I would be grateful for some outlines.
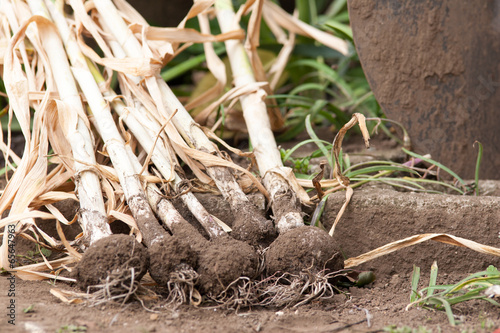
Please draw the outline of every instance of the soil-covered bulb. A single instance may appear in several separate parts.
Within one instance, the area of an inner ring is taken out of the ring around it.
[[[344,261],[333,240],[326,232],[316,227],[304,226],[303,227],[295,228],[279,235],[277,239],[273,242],[266,253],[266,269],[268,274],[272,275],[278,272],[297,274],[306,270],[314,273],[324,270],[332,272],[340,270],[344,268]]]
[[[111,273],[118,275],[123,272],[134,268],[134,280],[139,281],[147,271],[149,264],[149,256],[146,248],[135,240],[132,236],[124,235],[112,235],[99,240],[89,247],[76,267],[74,273],[78,286],[83,290],[87,290],[88,287],[102,284]]]

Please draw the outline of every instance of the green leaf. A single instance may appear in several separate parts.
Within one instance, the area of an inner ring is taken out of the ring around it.
[[[451,307],[451,306],[446,299],[440,297],[436,298],[436,299],[440,301],[444,308],[448,319],[450,324],[453,326],[457,325],[456,324],[453,313]]]
[[[326,194],[318,204],[311,218],[310,226],[317,226],[320,224],[319,222],[322,215],[324,211],[325,205],[326,207],[326,202],[329,196],[329,194]]]
[[[486,272],[490,273],[495,275],[496,274],[500,275],[500,271],[494,266],[493,265],[489,265],[486,270]]]
[[[330,19],[324,23],[325,26],[329,28],[335,32],[341,32],[341,33],[349,38],[349,40],[353,40],[353,36],[352,29],[349,25],[341,23],[336,20],[332,19]]]
[[[474,146],[477,142],[478,146],[478,152],[476,164],[475,173],[475,190],[476,196],[479,195],[480,190],[479,187],[479,175],[482,158],[483,152],[483,145],[478,141],[477,140],[474,144]]]
[[[347,0],[335,0],[331,2],[331,3],[325,14],[326,16],[330,16],[331,17],[336,16],[342,12],[347,13],[347,8],[346,3],[347,5]]]
[[[403,166],[397,166],[384,165],[380,166],[375,166],[358,169],[345,174],[348,178],[353,177],[360,175],[372,173],[376,172],[389,171],[393,171],[393,172],[397,171],[411,173],[417,175],[418,175],[418,172],[407,167]]]
[[[412,303],[416,301],[420,296],[418,292],[418,286],[420,278],[420,267],[413,265],[413,270],[411,282],[411,287],[410,302]]]
[[[315,144],[316,144],[323,154],[327,159],[330,166],[333,170],[334,164],[333,158],[335,158],[329,154],[328,150],[321,140],[318,138],[316,134],[312,128],[310,120],[311,119],[311,115],[307,115],[306,118],[305,122],[306,130],[309,135]]]
[[[52,253],[52,251],[46,248],[42,247],[41,246],[40,251],[45,257],[50,257]]]
[[[204,53],[193,57],[188,60],[182,62],[173,67],[166,69],[161,72],[161,76],[163,80],[168,81],[180,76],[185,73],[197,67],[203,63],[206,59],[206,55]],[[218,55],[222,54],[225,50],[225,47],[214,48],[215,53]]]
[[[286,150],[285,153],[282,158],[283,162],[284,162],[290,159],[291,155],[298,149],[303,146],[307,144],[312,143],[318,141],[315,139],[309,139],[302,141],[290,149]],[[329,142],[323,140],[319,140],[323,143],[327,145],[329,145]]]
[[[431,297],[433,294],[434,289],[431,287],[435,287],[436,286],[438,271],[437,261],[434,261],[431,267],[430,279],[429,283],[429,287],[427,291],[427,297]]]
[[[323,63],[319,63],[318,61],[311,59],[304,59],[293,62],[290,66],[291,68],[296,67],[302,66],[311,67],[317,70],[319,75],[323,77],[336,85],[343,93],[346,97],[351,98],[353,94],[351,87],[347,83],[336,71],[329,66]]]
[[[463,179],[450,169],[442,164],[429,158],[427,158],[421,155],[411,152],[408,150],[404,148],[401,149],[407,154],[413,157],[418,158],[422,160],[435,165],[452,176],[464,186],[466,186],[466,184]]]
[[[309,83],[305,83],[298,86],[291,91],[290,90],[290,95],[295,95],[301,92],[309,90],[315,90],[324,91],[327,85],[318,83],[311,82]]]
[[[23,309],[23,312],[26,313],[31,313],[35,312],[34,309],[34,304],[32,304],[27,307],[28,308]]]

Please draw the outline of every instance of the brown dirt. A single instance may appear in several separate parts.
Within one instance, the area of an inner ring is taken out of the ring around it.
[[[279,235],[277,239],[273,242],[265,254],[267,274],[272,275],[278,272],[298,274],[304,270],[310,271],[314,273],[324,270],[328,272],[334,272],[343,269],[343,259],[331,238],[325,231],[315,227],[305,226],[296,228]]]
[[[189,244],[192,250],[198,257],[197,265],[192,267],[199,273],[198,285],[201,291],[208,294],[217,295],[221,292],[230,284],[241,277],[249,277],[253,278],[257,273],[258,267],[258,256],[253,247],[244,242],[236,240],[228,236],[221,236],[209,241],[200,234],[196,228],[186,222],[172,225],[172,233],[185,244]]]
[[[208,294],[218,295],[223,291],[233,282],[241,277],[255,278],[258,272],[259,261],[258,256],[253,247],[244,242],[238,241],[228,236],[223,236],[210,241],[206,246],[204,250],[199,253],[199,264],[198,268],[199,278],[198,283],[201,291]]]
[[[135,280],[139,281],[147,271],[149,264],[149,257],[146,249],[131,236],[123,235],[112,235],[96,242],[86,250],[81,260],[76,267],[74,275],[78,282],[78,286],[86,292],[87,287],[103,283],[111,272],[118,273],[124,270],[128,270],[133,267],[135,270]]]
[[[276,237],[277,233],[271,221],[266,219],[261,212],[254,206],[250,204],[248,205],[243,204],[236,206],[232,209],[234,218],[234,222],[232,224],[232,232],[231,234],[233,238],[243,241],[253,246],[260,246],[265,248],[271,244]]]
[[[480,197],[398,192],[388,188],[366,187],[355,191],[350,203],[335,230],[334,239],[346,258],[354,257],[391,242],[421,233],[446,233],[495,247],[500,248],[500,228],[498,224],[500,213],[500,197],[484,196]],[[413,264],[429,270],[433,261],[437,260],[441,272],[447,274],[456,274],[483,270],[490,264],[500,267],[500,258],[475,252],[468,249],[435,242],[427,242],[381,257],[358,268],[374,270],[376,275],[385,276],[411,271]],[[345,193],[339,192],[330,196],[321,221],[329,229],[345,199]]]
[[[368,288],[349,288],[349,296],[337,295],[332,299],[288,309],[258,309],[236,312],[212,308],[181,307],[177,309],[160,309],[158,314],[148,312],[138,303],[132,303],[124,307],[113,305],[90,307],[79,305],[63,304],[49,293],[54,285],[41,281],[28,281],[16,280],[16,326],[9,325],[3,317],[0,321],[0,331],[16,333],[35,332],[54,332],[70,325],[86,328],[88,333],[113,332],[135,333],[144,332],[177,332],[181,333],[214,332],[261,332],[265,333],[314,332],[382,332],[382,328],[388,325],[417,327],[423,326],[436,332],[448,332],[452,333],[465,332],[490,333],[496,328],[500,327],[500,315],[497,308],[488,303],[471,302],[462,304],[455,312],[462,318],[462,323],[456,327],[448,326],[445,313],[413,308],[408,311],[404,310],[409,301],[410,275],[406,272],[391,276],[380,276],[378,280]],[[7,290],[9,285],[7,277],[0,276],[0,290]],[[6,307],[10,299],[3,291],[0,296],[1,308]],[[67,290],[79,290],[58,281],[55,286]],[[26,314],[22,311],[30,306],[34,309]],[[371,316],[370,325],[366,322],[367,312]],[[450,281],[449,277],[437,282],[445,283]]]
[[[196,254],[188,244],[174,236],[172,237],[168,237],[166,241],[162,242],[157,242],[148,248],[148,252],[150,257],[150,263],[149,272],[154,281],[163,286],[167,286],[170,279],[170,274],[177,271],[183,270],[187,267],[195,268],[197,265],[198,258]]]
[[[273,217],[276,222],[284,215],[291,211],[297,210],[297,207],[300,206],[299,201],[294,193],[289,191],[282,193],[277,193],[274,200],[272,204]]]
[[[244,241],[253,246],[260,246],[267,247],[276,237],[276,233],[272,221],[264,216],[264,210],[260,210],[240,192],[231,185],[236,183],[234,176],[228,168],[216,167],[207,168],[208,175],[213,179],[217,179],[216,185],[229,204],[233,216],[232,227],[232,234],[233,238]]]
[[[201,204],[207,211],[221,220],[233,229],[233,237],[247,242],[252,245],[265,243],[269,242],[270,233],[274,234],[274,230],[268,230],[267,222],[257,223],[255,218],[251,220],[255,223],[249,226],[239,226],[239,224],[245,222],[245,216],[253,214],[252,210],[247,207],[242,208],[236,207],[236,211],[243,212],[242,216],[235,215],[233,212],[234,210],[226,200],[213,200],[218,197],[212,193],[194,193]],[[179,199],[174,199],[172,202],[177,210],[184,218],[187,221],[198,230],[198,232],[208,238],[208,236],[201,225],[192,214],[183,202]],[[264,196],[260,193],[252,193],[247,195],[252,205],[258,210],[257,214],[261,216],[266,207]],[[253,232],[257,232],[257,235],[252,235]],[[236,230],[236,236],[234,233]]]

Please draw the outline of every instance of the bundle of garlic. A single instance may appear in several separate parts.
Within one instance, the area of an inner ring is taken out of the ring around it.
[[[261,17],[289,30],[291,41],[295,33],[312,36],[343,53],[347,52],[346,43],[297,21],[269,1],[249,1],[236,15],[229,0],[195,2],[189,13],[177,28],[157,28],[149,26],[143,18],[123,0],[66,0],[30,0],[26,2],[7,0],[1,3],[3,38],[9,42],[4,52],[3,76],[10,104],[10,116],[16,115],[26,141],[24,154],[20,159],[10,150],[9,143],[1,147],[5,158],[14,171],[0,199],[0,213],[9,212],[0,222],[0,227],[15,226],[16,233],[30,238],[47,247],[66,251],[70,255],[60,260],[13,268],[23,278],[46,278],[67,263],[78,262],[74,274],[83,288],[99,284],[111,273],[132,271],[126,278],[137,281],[148,271],[159,285],[167,286],[182,272],[188,282],[196,278],[200,291],[216,295],[241,277],[254,278],[261,272],[257,250],[272,243],[267,255],[269,275],[279,271],[295,272],[311,265],[335,271],[343,268],[343,262],[328,234],[316,228],[304,226],[300,203],[310,203],[309,197],[298,183],[290,169],[283,167],[270,124],[281,123],[280,115],[266,108],[265,97],[275,84],[267,82],[256,52]],[[209,68],[220,81],[203,96],[211,105],[201,113],[207,115],[223,102],[231,100],[240,102],[263,184],[253,173],[227,159],[211,139],[220,140],[210,131],[199,126],[160,75],[160,69],[191,43],[203,43]],[[192,193],[190,183],[182,171],[180,160],[202,182],[216,187],[230,206],[234,217],[231,229],[207,211]],[[83,233],[74,240],[67,241],[59,224],[71,224],[53,204],[64,199],[79,200],[79,212],[76,217]],[[235,87],[220,99],[219,94],[226,81],[224,66],[213,50],[213,42],[224,42],[231,65]],[[252,204],[245,193],[248,186],[258,189],[269,201],[274,221]],[[209,241],[182,217],[170,200],[178,196],[207,233]],[[56,219],[61,240],[51,237],[36,225],[35,218]],[[247,37],[247,51],[241,41],[246,36],[237,21],[248,8],[253,10]],[[119,219],[130,226],[130,236],[112,235],[109,222]],[[211,35],[208,23],[208,12],[215,13],[223,34]],[[4,232],[3,244],[0,248],[0,265],[9,270],[7,253],[8,233]],[[277,58],[282,68],[273,68],[276,78],[282,71],[290,52],[288,44]],[[202,32],[184,28],[185,21],[197,16]],[[300,254],[288,249],[304,237],[308,239]],[[114,91],[111,84],[113,77],[117,79],[119,92]],[[100,55],[88,45],[89,39],[99,49]]]

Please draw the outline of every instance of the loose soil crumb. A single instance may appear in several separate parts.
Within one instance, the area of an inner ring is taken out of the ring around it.
[[[293,274],[298,274],[304,270],[308,270],[313,272],[317,272],[325,269],[332,272],[343,269],[343,259],[336,247],[332,238],[324,231],[316,227],[305,226],[293,229],[279,236],[271,245],[266,253],[266,269],[268,274],[272,275],[278,272],[285,272]]]
[[[86,250],[81,260],[75,268],[75,276],[78,285],[81,289],[86,291],[88,287],[102,283],[111,272],[117,272],[123,270],[128,270],[133,267],[135,270],[135,280],[139,281],[147,271],[149,263],[149,257],[146,249],[131,236],[123,235],[112,235],[98,241]]]

